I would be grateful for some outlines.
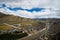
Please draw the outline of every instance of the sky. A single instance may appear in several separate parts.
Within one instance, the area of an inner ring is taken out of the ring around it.
[[[13,15],[22,17],[27,18],[60,18],[60,0],[0,0],[0,12],[1,12],[5,14]]]

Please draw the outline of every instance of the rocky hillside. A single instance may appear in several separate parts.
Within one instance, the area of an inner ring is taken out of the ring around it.
[[[20,24],[22,28],[23,27],[35,27],[42,26],[42,28],[44,24],[43,24],[32,19],[19,17],[19,16],[8,15],[1,13],[0,14],[0,28],[6,30],[4,29],[9,29],[10,27],[3,24],[4,23],[12,24],[12,25],[16,24]],[[40,24],[41,24],[41,25],[40,26]]]
[[[27,21],[33,21],[31,19],[19,17],[18,16],[8,15],[0,13],[0,21],[4,21],[3,22],[7,21],[11,22],[12,21],[18,22]]]

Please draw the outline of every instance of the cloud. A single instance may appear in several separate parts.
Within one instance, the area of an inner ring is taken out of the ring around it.
[[[44,11],[39,12],[33,11],[35,12],[31,12],[24,10],[19,10],[15,11],[9,10],[6,6],[5,8],[1,8],[0,11],[6,14],[18,16],[28,18],[52,18],[56,16],[56,13],[55,15],[56,12],[53,12],[53,14],[51,14],[52,12],[48,9],[42,10]]]
[[[0,3],[3,3],[7,5],[7,6],[16,7],[20,7],[29,9],[30,8],[37,7],[41,7],[39,8],[44,7],[44,8],[50,5],[50,0],[1,0]]]
[[[0,1],[0,12],[6,13],[5,14],[10,14],[10,15],[20,16],[20,17],[25,17],[25,18],[60,18],[60,14],[59,13],[60,13],[59,9],[60,10],[60,5],[59,5],[60,4],[60,1],[57,0],[54,0],[53,3],[52,0],[2,0]],[[45,8],[45,10],[36,12],[37,9],[34,9],[35,11],[30,12],[29,10],[31,10],[32,8]],[[23,10],[20,9],[15,11],[8,9],[11,8],[15,10],[14,8],[22,8]],[[5,4],[5,5],[2,5],[2,4]],[[5,5],[6,5],[6,6]],[[57,11],[58,10],[58,11]]]
[[[30,8],[37,7],[41,8],[41,7],[45,8],[49,7],[47,8],[51,7],[55,9],[60,9],[60,0],[52,0],[54,1],[50,0],[0,0],[0,4],[3,3],[7,5],[9,7],[20,7],[29,9]]]

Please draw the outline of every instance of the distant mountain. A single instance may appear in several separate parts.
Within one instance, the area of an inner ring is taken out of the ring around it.
[[[33,20],[40,21],[47,21],[45,20],[54,21],[60,22],[60,18],[36,18]]]

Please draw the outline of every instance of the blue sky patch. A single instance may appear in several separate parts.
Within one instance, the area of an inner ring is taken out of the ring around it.
[[[43,10],[45,10],[45,8],[33,8],[31,9],[26,9],[26,11],[33,12],[34,11],[39,12]]]
[[[30,12],[37,11],[35,12],[40,12],[41,11],[46,9],[44,8],[36,8],[28,9],[24,9],[20,7],[21,8],[10,8],[12,7],[8,8],[13,11],[21,10],[25,10]]]
[[[7,6],[4,4],[0,4],[0,8],[3,8]]]

